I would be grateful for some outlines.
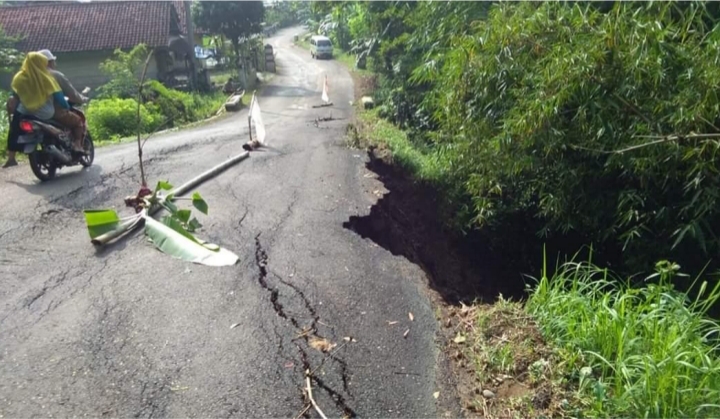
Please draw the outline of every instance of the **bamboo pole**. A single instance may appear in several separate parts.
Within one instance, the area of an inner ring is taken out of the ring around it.
[[[249,156],[249,152],[246,151],[227,160],[221,163],[172,190],[164,199],[168,199],[172,201],[174,197],[183,195],[196,186],[216,176]],[[104,245],[113,240],[133,230],[138,227],[145,214],[151,216],[159,211],[163,207],[159,205],[154,206],[140,213],[137,218],[130,219],[122,223],[114,230],[103,235],[99,236],[92,240],[92,243],[97,246]]]
[[[189,191],[188,190],[209,179],[221,173],[227,169],[243,160],[249,156],[249,152],[244,152],[221,163],[172,190],[168,195],[171,196],[181,196]]]

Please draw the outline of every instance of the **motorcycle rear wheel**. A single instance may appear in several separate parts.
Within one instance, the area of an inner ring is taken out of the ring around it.
[[[84,139],[83,144],[83,148],[86,154],[80,158],[80,164],[84,167],[89,167],[93,164],[94,158],[94,145],[93,141],[89,132],[87,132]]]
[[[43,155],[41,151],[36,150],[29,154],[29,161],[33,174],[41,181],[47,181],[53,179],[55,176],[57,171],[57,167],[47,155]]]

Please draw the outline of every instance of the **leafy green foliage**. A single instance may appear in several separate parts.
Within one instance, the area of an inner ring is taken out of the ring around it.
[[[15,47],[18,39],[14,37],[7,36],[0,27],[0,73],[11,73],[17,70],[21,63],[24,57]]]
[[[89,129],[93,137],[98,141],[111,141],[137,133],[137,101],[133,99],[115,99],[94,100],[88,105],[86,115]],[[141,105],[140,109],[141,123],[143,132],[153,132],[164,120],[157,107]]]
[[[199,193],[195,192],[192,197],[192,203],[194,207],[204,214],[208,214],[208,206],[204,199],[201,197]]]
[[[143,103],[141,107],[142,132],[148,133],[163,128],[169,128],[194,122],[212,116],[217,111],[224,101],[224,96],[220,93],[208,94],[190,93],[169,89],[156,80],[147,81],[143,90]],[[114,140],[137,133],[137,100],[133,97],[124,99],[114,98],[92,100],[88,106],[87,111],[88,123],[93,137],[99,141]]]
[[[100,98],[137,98],[137,94],[140,82],[139,77],[149,53],[148,49],[143,43],[126,52],[118,49],[114,52],[113,57],[108,59],[100,64],[100,69],[109,79],[108,83],[102,86],[98,89]]]
[[[17,70],[22,62],[23,58],[23,54],[18,51],[15,47],[17,39],[6,35],[0,27],[0,73],[11,74]],[[7,137],[8,125],[4,122],[0,123],[0,155],[5,155],[7,146]],[[3,105],[0,109],[0,121],[6,121],[7,117],[5,108]],[[9,92],[1,92],[0,97],[3,103],[8,99]]]
[[[218,92],[211,94],[188,93],[168,88],[158,81],[152,80],[145,83],[143,90],[143,98],[145,106],[153,106],[161,113],[165,122],[164,126],[171,127],[197,121],[208,117],[214,114],[224,102],[225,98],[223,94]]]
[[[720,82],[720,27],[714,24],[718,7],[695,3],[506,3],[496,4],[461,2],[364,2],[352,35],[380,41],[372,55],[372,69],[380,75],[380,89],[377,93],[381,114],[408,131],[408,139],[413,147],[443,167],[442,188],[455,210],[453,225],[502,231],[510,220],[525,219],[542,239],[575,235],[604,248],[624,250],[624,266],[633,271],[650,269],[653,261],[670,256],[688,265],[701,266],[720,251],[719,172],[716,157],[720,142],[708,138],[665,141],[620,153],[612,152],[651,141],[645,137],[720,132],[720,99],[715,88]]]
[[[265,9],[262,1],[244,1],[240,2],[194,2],[193,17],[196,25],[209,31],[214,34],[220,34],[230,40],[233,46],[236,57],[240,57],[240,42],[242,38],[248,38],[252,35],[262,32],[261,24],[265,16]]]
[[[265,8],[265,21],[266,25],[276,25],[281,28],[286,27],[301,21],[309,16],[309,10],[307,2],[297,1],[276,1]]]

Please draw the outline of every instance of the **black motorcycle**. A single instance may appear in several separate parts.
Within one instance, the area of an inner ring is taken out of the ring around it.
[[[52,120],[44,121],[28,116],[22,116],[19,122],[19,130],[18,145],[23,147],[23,153],[28,155],[31,168],[35,176],[42,181],[46,181],[55,177],[57,170],[63,167],[81,165],[85,167],[90,167],[94,159],[94,144],[87,127],[86,119],[82,110],[78,108],[76,104],[71,104],[70,111],[78,115],[82,119],[84,133],[83,148],[86,153],[79,153],[72,150],[72,138],[70,130]]]

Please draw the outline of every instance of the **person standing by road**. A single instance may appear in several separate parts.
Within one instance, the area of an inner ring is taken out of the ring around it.
[[[9,126],[7,142],[7,159],[2,168],[7,168],[17,166],[16,153],[23,150],[17,145],[19,125],[19,114],[17,111],[18,99],[14,94],[10,96],[6,102],[6,110]]]

